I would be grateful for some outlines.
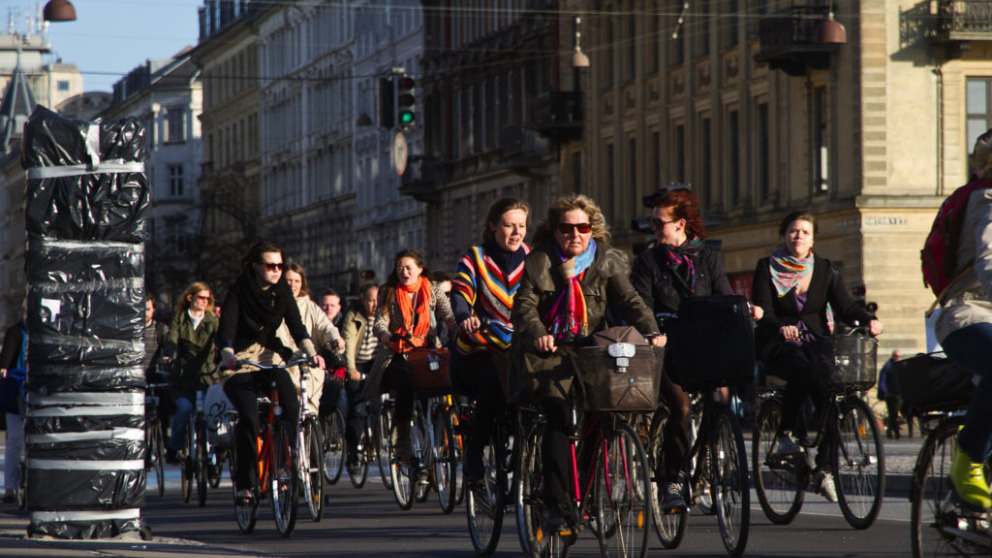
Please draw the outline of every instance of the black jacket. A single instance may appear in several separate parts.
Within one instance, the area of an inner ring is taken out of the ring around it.
[[[775,354],[783,341],[779,331],[782,326],[795,324],[802,320],[809,331],[821,336],[829,335],[825,310],[827,303],[831,304],[835,319],[850,324],[858,320],[863,326],[876,317],[864,309],[862,305],[851,297],[844,283],[839,269],[828,260],[814,255],[814,267],[805,305],[801,312],[797,306],[793,289],[781,297],[777,296],[771,279],[769,257],[759,260],[753,279],[752,290],[752,302],[763,308],[764,316],[758,323],[756,334],[757,351],[760,358],[766,360]]]
[[[309,336],[302,322],[297,304],[287,283],[282,278],[277,284],[263,291],[248,270],[241,274],[230,287],[223,303],[217,338],[218,350],[231,346],[235,352],[243,351],[255,342],[279,354],[284,359],[288,359],[293,352],[277,338],[277,330],[284,319],[293,338],[298,344]]]
[[[654,314],[663,313],[677,313],[681,297],[679,291],[674,284],[675,279],[670,271],[662,265],[662,247],[655,247],[641,253],[634,262],[630,278],[631,283]],[[693,296],[724,295],[733,294],[729,281],[716,252],[705,247],[695,256],[690,257],[695,268],[696,276]]]

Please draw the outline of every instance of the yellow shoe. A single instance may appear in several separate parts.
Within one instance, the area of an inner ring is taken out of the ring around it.
[[[984,477],[983,464],[974,462],[962,451],[958,449],[953,458],[950,469],[950,479],[958,496],[964,503],[977,508],[986,509],[992,508],[992,499],[989,487]]]

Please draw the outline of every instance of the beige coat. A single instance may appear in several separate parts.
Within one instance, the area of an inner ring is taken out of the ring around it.
[[[318,350],[334,342],[341,337],[337,328],[315,302],[308,297],[298,297],[296,299],[302,322]],[[317,368],[309,369],[308,397],[309,407],[312,412],[317,413],[325,379],[325,371]],[[291,336],[287,325],[283,322],[277,331],[277,336],[286,347],[296,350],[298,349]],[[299,370],[294,368],[290,375],[299,392]]]
[[[980,189],[970,195],[957,251],[957,259],[959,265],[955,275],[962,275],[951,284],[940,306],[941,311],[935,325],[935,333],[938,341],[942,342],[953,332],[974,324],[992,322],[992,302],[988,296],[992,291],[992,189]],[[970,262],[970,268],[966,268]]]

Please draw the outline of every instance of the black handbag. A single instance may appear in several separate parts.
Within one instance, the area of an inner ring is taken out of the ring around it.
[[[670,326],[668,347],[671,353],[674,367],[669,373],[673,381],[689,391],[700,391],[722,386],[749,383],[753,381],[755,368],[755,343],[749,303],[745,297],[740,295],[714,295],[683,298],[680,303],[677,317]]]

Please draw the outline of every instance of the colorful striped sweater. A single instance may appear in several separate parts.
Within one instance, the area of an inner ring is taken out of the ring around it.
[[[504,270],[492,257],[485,253],[482,245],[477,245],[470,248],[461,258],[457,267],[456,276],[453,280],[453,295],[463,298],[473,310],[476,316],[483,317],[509,324],[513,301],[523,274],[523,257],[519,258],[519,263],[513,270]],[[489,328],[470,334],[461,331],[456,341],[457,350],[464,354],[481,351],[500,352],[507,350],[511,340],[511,334],[499,328]],[[524,255],[530,252],[530,248],[524,244],[521,249]]]

